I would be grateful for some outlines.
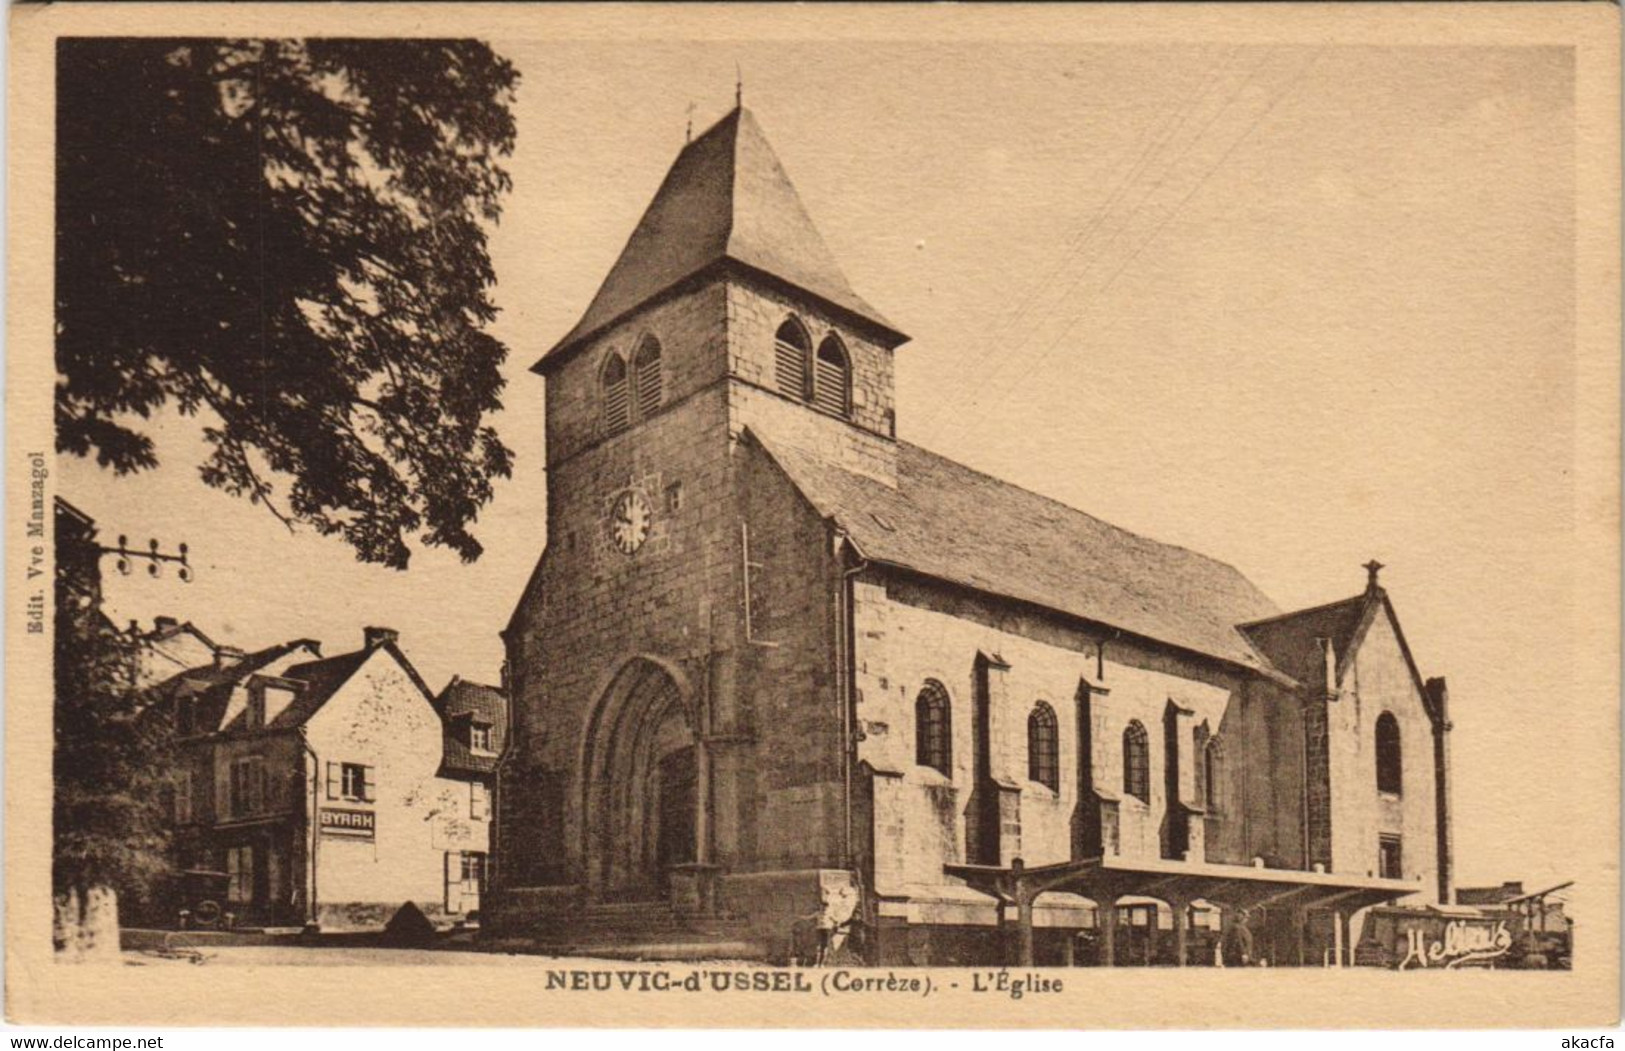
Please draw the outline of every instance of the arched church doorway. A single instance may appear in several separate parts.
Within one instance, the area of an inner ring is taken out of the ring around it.
[[[638,657],[622,668],[606,691],[589,732],[586,795],[586,857],[589,889],[598,900],[656,900],[666,897],[672,867],[696,860],[698,791],[696,743],[692,728],[689,696],[671,671],[655,661]]]

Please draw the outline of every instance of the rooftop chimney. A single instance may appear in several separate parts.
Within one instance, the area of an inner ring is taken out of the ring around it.
[[[220,646],[215,649],[214,664],[216,668],[228,668],[242,661],[246,656],[246,652],[240,648],[229,646]]]
[[[161,633],[176,628],[179,623],[177,619],[173,617],[160,615],[154,618],[154,623],[155,631]]]
[[[387,643],[395,643],[398,639],[399,632],[388,627],[369,626],[364,628],[364,648],[370,651]]]

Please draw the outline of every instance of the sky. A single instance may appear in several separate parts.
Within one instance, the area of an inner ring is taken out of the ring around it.
[[[732,107],[737,67],[746,99],[855,290],[913,338],[897,352],[898,436],[1131,529],[1233,563],[1285,610],[1355,595],[1375,557],[1423,674],[1451,681],[1455,759],[1460,883],[1565,879],[1564,780],[1527,772],[1562,769],[1574,743],[1572,654],[1575,376],[1573,66],[1567,49],[739,42],[735,43],[494,41],[520,70],[513,191],[491,245],[501,316],[492,331],[510,347],[504,410],[494,422],[518,459],[476,527],[487,553],[476,565],[420,549],[406,573],[359,564],[339,541],[284,530],[265,511],[202,486],[197,420],[157,420],[160,468],[119,480],[84,462],[62,461],[59,492],[102,521],[104,536],[189,544],[196,581],[111,576],[108,601],[117,619],[188,618],[219,642],[253,648],[308,635],[336,654],[359,646],[363,624],[390,625],[433,688],[455,675],[496,682],[502,629],[544,544],[543,382],[527,369],[579,317],[683,143],[690,106],[696,135]]]

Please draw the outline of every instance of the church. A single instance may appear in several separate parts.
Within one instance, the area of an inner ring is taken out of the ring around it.
[[[487,936],[571,951],[809,959],[837,951],[875,965],[1353,963],[1362,911],[1381,904],[1450,906],[1449,720],[1444,679],[1422,677],[1373,561],[1351,598],[1285,613],[1232,566],[1124,530],[898,439],[894,403],[896,356],[909,337],[848,284],[751,112],[740,106],[684,147],[580,320],[533,367],[546,380],[547,545],[504,633],[513,727],[496,786],[495,858],[484,920]]]

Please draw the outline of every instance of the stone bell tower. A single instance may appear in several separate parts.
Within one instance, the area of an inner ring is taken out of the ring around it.
[[[751,113],[740,107],[684,147],[581,320],[533,367],[546,381],[548,505],[544,553],[505,632],[515,727],[497,794],[497,888],[571,900],[700,903],[725,879],[762,888],[805,880],[850,859],[841,800],[845,748],[834,674],[835,631],[827,616],[833,556],[826,538],[770,535],[789,512],[740,461],[750,440],[795,447],[895,486],[893,350],[907,338],[849,287]],[[752,621],[753,579],[771,548],[782,587],[769,614],[761,597]],[[771,617],[779,638],[759,637]]]

